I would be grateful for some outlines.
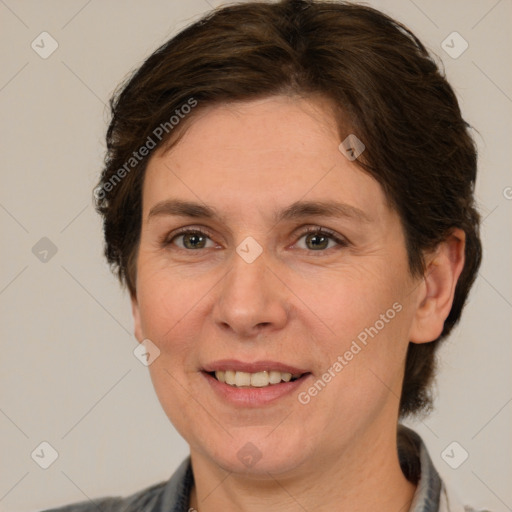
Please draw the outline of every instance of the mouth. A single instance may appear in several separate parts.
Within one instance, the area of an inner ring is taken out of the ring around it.
[[[262,361],[249,363],[233,360],[225,360],[212,363],[203,368],[201,372],[212,389],[221,400],[236,406],[249,407],[258,407],[266,405],[294,394],[313,373],[309,371],[273,361]]]
[[[289,372],[284,372],[277,370],[265,370],[252,373],[243,371],[225,370],[227,371],[219,370],[206,373],[218,381],[234,387],[243,388],[262,388],[288,382],[293,382],[301,378],[306,373],[293,374]]]

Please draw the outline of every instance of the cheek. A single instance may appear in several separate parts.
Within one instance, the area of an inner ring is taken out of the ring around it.
[[[192,427],[190,422],[198,416],[197,404],[190,396],[200,396],[200,390],[196,390],[197,382],[197,364],[196,355],[192,348],[197,341],[198,333],[201,328],[201,301],[211,287],[205,279],[194,279],[186,277],[171,269],[162,269],[160,264],[153,265],[147,259],[139,266],[138,297],[143,336],[150,339],[160,350],[159,356],[149,367],[150,376],[157,396],[167,416],[179,432],[187,439]]]
[[[162,264],[154,263],[150,260],[140,262],[137,295],[139,305],[142,329],[145,337],[149,338],[163,350],[168,348],[169,340],[177,339],[177,335],[186,332],[186,328],[194,318],[205,294],[211,286],[208,279],[187,276],[171,268],[162,268]]]
[[[401,371],[408,343],[408,334],[413,315],[412,308],[407,306],[407,295],[411,292],[406,265],[398,265],[391,270],[388,262],[368,268],[352,268],[338,274],[327,275],[315,280],[304,278],[300,286],[311,309],[309,331],[315,335],[323,353],[321,373],[329,369],[336,374],[335,383],[330,389],[336,394],[336,400],[346,401],[345,406],[353,400],[364,401],[364,397],[382,399],[382,395],[389,392],[388,387],[399,395],[401,382]],[[320,332],[313,328],[315,320]]]
[[[406,294],[407,286],[404,278],[405,272],[398,268],[396,272],[390,272],[389,262],[376,262],[370,264],[349,266],[336,271],[320,271],[313,275],[303,274],[293,285],[304,304],[303,310],[309,309],[311,316],[320,320],[326,330],[332,337],[344,340],[353,339],[377,322],[379,328],[384,320],[386,328],[396,316],[396,309],[401,309]],[[393,308],[394,303],[400,305]],[[381,315],[386,316],[381,321]]]

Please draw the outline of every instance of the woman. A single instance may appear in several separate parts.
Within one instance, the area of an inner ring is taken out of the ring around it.
[[[419,436],[397,423],[400,418],[429,408],[435,349],[457,323],[480,263],[479,217],[473,205],[477,154],[453,91],[419,41],[406,28],[374,9],[353,4],[284,0],[274,4],[252,2],[220,9],[181,32],[151,56],[112,100],[112,120],[108,131],[106,165],[95,193],[99,213],[103,216],[107,258],[131,294],[136,336],[160,402],[172,423],[190,445],[190,455],[170,480],[126,498],[110,498],[58,510],[172,511],[299,510],[463,511],[441,481]]]

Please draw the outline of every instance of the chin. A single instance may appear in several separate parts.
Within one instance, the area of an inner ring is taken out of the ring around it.
[[[217,443],[213,446],[202,446],[199,452],[203,453],[222,469],[231,473],[249,475],[268,479],[269,475],[290,474],[296,471],[300,467],[304,465],[306,456],[304,442],[299,438],[290,438],[286,433],[281,432],[281,436],[269,436],[268,433],[255,432],[252,435],[249,427],[244,433],[225,440],[224,443]],[[286,441],[281,437],[285,434],[287,435]]]

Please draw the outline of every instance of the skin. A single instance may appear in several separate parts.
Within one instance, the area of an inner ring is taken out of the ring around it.
[[[158,150],[148,164],[143,190],[143,220],[137,263],[136,293],[132,298],[136,339],[151,339],[161,354],[149,367],[156,393],[168,417],[190,446],[195,482],[189,505],[202,512],[216,511],[311,510],[408,510],[416,486],[406,481],[397,462],[396,433],[399,399],[408,342],[429,342],[437,337],[450,310],[455,284],[463,265],[464,234],[457,230],[427,258],[427,275],[414,279],[409,272],[404,236],[398,214],[390,208],[380,185],[339,151],[340,138],[330,104],[324,99],[279,96],[255,101],[205,108],[193,120],[178,143],[169,150]],[[274,360],[311,372],[294,392],[260,408],[229,404],[214,391],[201,371],[205,365],[221,358],[245,361]],[[366,328],[374,325],[397,302],[402,308],[307,405],[299,402],[297,394],[308,390]],[[276,222],[272,212],[283,210],[296,201],[338,201],[361,211],[364,218],[311,215]],[[215,218],[181,216],[150,212],[169,198],[208,204],[219,213]],[[262,254],[249,264],[235,250],[249,235],[263,248]],[[315,235],[302,233],[307,226],[331,229],[344,243],[329,239],[317,249]],[[174,234],[178,228],[189,227],[208,231],[199,248],[188,248],[192,239]],[[262,458],[249,468],[236,454],[250,441]]]

